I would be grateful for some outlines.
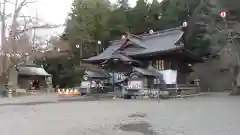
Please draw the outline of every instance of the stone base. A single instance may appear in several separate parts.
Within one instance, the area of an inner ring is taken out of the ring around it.
[[[240,96],[240,92],[232,92],[228,95],[235,96]]]

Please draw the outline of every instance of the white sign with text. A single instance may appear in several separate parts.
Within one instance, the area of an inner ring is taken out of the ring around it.
[[[141,81],[129,81],[128,84],[128,89],[138,89],[143,88],[143,82]]]
[[[90,88],[90,81],[82,81],[81,83],[81,87],[86,88]]]

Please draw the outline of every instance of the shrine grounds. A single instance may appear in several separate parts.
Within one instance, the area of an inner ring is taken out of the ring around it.
[[[3,135],[238,135],[240,132],[239,124],[240,126],[240,96],[228,96],[228,93],[209,93],[203,96],[182,99],[182,98],[166,100],[161,100],[159,104],[156,100],[137,100],[109,99],[99,99],[90,98],[86,99],[76,98],[60,98],[54,95],[36,96],[31,96],[12,99],[0,99],[0,134]]]

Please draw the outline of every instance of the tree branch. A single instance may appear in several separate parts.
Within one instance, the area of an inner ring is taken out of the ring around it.
[[[44,24],[46,25],[34,26],[24,29],[16,34],[17,35],[21,34],[30,30],[35,29],[48,29],[61,27],[63,25],[54,25]]]
[[[19,13],[24,6],[31,3],[35,3],[37,1],[31,1],[23,0],[16,9],[15,12],[15,13],[19,14]]]
[[[188,21],[188,30],[186,35],[185,36],[185,40],[188,40],[191,36],[195,25],[195,21],[198,13],[200,13],[203,7],[206,5],[207,1],[205,0],[201,0],[200,3],[195,9],[191,15]]]

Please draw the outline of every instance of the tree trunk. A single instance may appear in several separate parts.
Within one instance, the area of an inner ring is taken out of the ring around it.
[[[7,77],[8,79],[7,75],[8,77],[7,72],[7,58],[5,54],[6,53],[5,49],[6,51],[6,36],[5,38],[6,32],[6,23],[5,21],[6,17],[5,19],[6,13],[6,4],[7,0],[4,0],[3,3],[1,18],[2,22],[1,31],[1,50],[3,54],[2,59],[2,61],[1,66],[2,64],[1,80],[2,82],[0,83],[6,84],[8,80]]]
[[[233,89],[232,94],[235,95],[237,94],[238,96],[240,93],[240,66],[236,66],[234,67],[230,70],[230,71],[233,77]]]

